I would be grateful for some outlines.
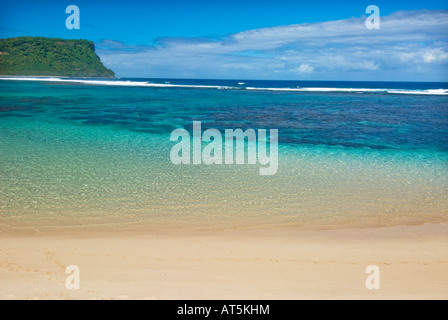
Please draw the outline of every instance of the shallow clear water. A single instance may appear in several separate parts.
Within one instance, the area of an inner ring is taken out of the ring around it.
[[[426,94],[428,90],[444,89],[443,84],[357,83],[359,90],[331,91],[321,89],[312,91],[293,91],[297,86],[315,88],[354,88],[354,83],[326,83],[254,82],[195,80],[140,80],[122,85],[92,85],[80,82],[45,82],[0,80],[0,218],[10,224],[42,223],[79,224],[121,222],[143,222],[214,227],[253,226],[283,224],[303,226],[330,225],[383,225],[445,221],[448,207],[448,100],[446,94]],[[259,176],[259,165],[173,165],[169,157],[172,146],[169,136],[173,129],[183,127],[190,131],[194,120],[202,122],[202,128],[230,129],[234,128],[279,129],[279,170],[274,176]],[[162,86],[142,86],[137,83],[154,83]],[[278,88],[291,90],[266,90]]]

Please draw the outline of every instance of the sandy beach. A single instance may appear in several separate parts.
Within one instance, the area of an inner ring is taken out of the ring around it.
[[[214,231],[156,229],[139,225],[120,225],[77,227],[12,228],[3,223],[1,227],[0,268],[0,299],[448,299],[448,224],[436,224],[357,229],[324,230],[316,231],[291,229],[242,229]],[[80,270],[80,290],[66,289],[66,268],[75,264]],[[380,289],[367,289],[365,283],[368,276],[365,268],[370,265],[377,265],[380,271]]]
[[[185,300],[232,300],[448,300],[448,1],[381,2],[378,6],[348,2],[285,1],[183,2],[138,1],[132,4],[111,0],[106,6],[85,1],[64,6],[54,1],[30,1],[24,2],[5,1],[1,4],[0,73],[0,300],[160,300],[172,300],[182,306],[177,315],[212,315],[211,308],[186,308]],[[252,314],[232,311],[229,315]]]

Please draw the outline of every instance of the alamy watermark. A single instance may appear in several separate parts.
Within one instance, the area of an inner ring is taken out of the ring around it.
[[[368,265],[366,269],[365,273],[370,275],[366,278],[365,284],[366,288],[370,290],[375,289],[377,290],[380,289],[380,270],[378,266],[374,265]]]
[[[71,15],[67,17],[66,22],[66,28],[70,30],[73,29],[80,29],[80,11],[78,6],[74,5],[70,5],[66,7],[66,14],[70,14]]]
[[[366,20],[365,22],[366,28],[370,30],[375,29],[380,29],[380,10],[378,6],[374,5],[369,5],[366,9],[366,13],[371,14]]]
[[[258,163],[263,166],[259,168],[259,175],[275,175],[278,169],[278,129],[271,129],[269,133],[269,156],[267,150],[267,134],[266,129],[258,129],[258,133],[253,129],[225,129],[224,146],[224,162],[223,159],[223,138],[221,132],[216,129],[207,129],[202,134],[201,121],[193,121],[193,125],[192,154],[191,151],[191,137],[189,132],[185,129],[177,129],[173,130],[169,140],[179,142],[173,146],[170,153],[170,159],[172,163],[177,165],[182,164],[188,165],[191,164],[197,165],[202,164],[210,165],[214,164],[218,165],[223,164],[245,164],[246,152],[247,148],[247,164],[254,165]],[[203,148],[202,144],[203,142],[207,143]],[[247,146],[245,142],[247,138]]]
[[[74,265],[70,265],[66,267],[66,274],[70,274],[69,275],[66,279],[66,288],[70,290],[79,290],[80,288],[80,271],[78,266]]]

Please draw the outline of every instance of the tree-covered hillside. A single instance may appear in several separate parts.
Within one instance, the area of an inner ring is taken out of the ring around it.
[[[17,37],[19,38],[0,39],[0,75],[46,76],[88,77],[114,77],[114,72],[104,66],[95,52],[94,42],[86,40],[67,40],[54,38],[36,37]]]

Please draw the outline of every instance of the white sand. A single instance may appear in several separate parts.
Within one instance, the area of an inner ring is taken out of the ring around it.
[[[3,225],[0,229],[0,299],[316,299],[448,299],[448,224],[429,225],[389,227],[385,228],[309,231],[288,229],[216,231],[196,231],[174,230],[156,231],[150,228],[128,226],[71,228],[12,229]],[[367,275],[364,271],[368,265],[377,265],[380,270],[380,290],[368,290],[365,285]],[[64,282],[68,276],[65,272],[67,265],[77,265],[80,270],[80,290],[68,290]]]

